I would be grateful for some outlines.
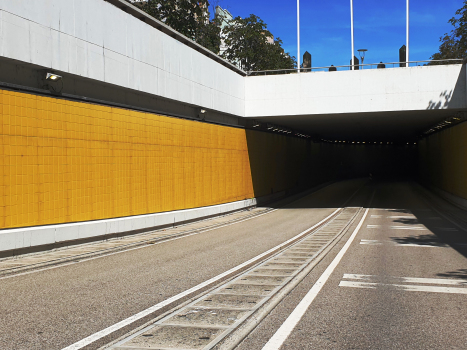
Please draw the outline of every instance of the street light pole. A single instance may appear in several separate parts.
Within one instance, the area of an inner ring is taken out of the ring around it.
[[[300,6],[300,0],[297,0],[297,72],[300,73],[300,9],[299,4]]]
[[[354,70],[354,29],[353,10],[353,0],[350,0],[351,16],[351,55],[351,70]]]
[[[406,18],[406,67],[409,67],[409,0],[406,0],[406,13],[407,11]]]

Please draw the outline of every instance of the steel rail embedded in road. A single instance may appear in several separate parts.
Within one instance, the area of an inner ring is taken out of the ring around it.
[[[42,271],[47,269],[60,267],[76,263],[87,261],[133,250],[147,247],[206,232],[216,229],[239,223],[271,213],[278,209],[266,208],[253,213],[249,212],[245,215],[241,215],[246,211],[241,211],[205,220],[197,221],[193,223],[174,227],[169,229],[164,229],[116,238],[94,243],[90,243],[58,249],[51,251],[29,254],[18,257],[13,257],[0,260],[0,280],[6,278],[18,276],[30,273]],[[201,227],[192,227],[198,225],[203,222],[207,224]],[[217,220],[221,219],[221,223],[217,222],[212,225],[212,220]]]
[[[214,347],[243,323],[249,319],[264,305],[305,269],[331,244],[346,230],[360,212],[362,208],[340,208],[338,213],[325,223],[310,232],[296,243],[284,249],[232,280],[218,287],[211,292],[198,298],[184,307],[171,313],[152,324],[116,343],[109,349],[120,350],[136,347],[143,348],[162,348],[199,349],[208,350]]]
[[[117,333],[128,332],[145,323],[153,323],[158,321],[157,317],[161,317],[161,314],[172,308],[178,307],[188,299],[199,297],[200,293],[204,293],[210,289],[214,288],[220,284],[237,276],[250,268],[260,264],[270,257],[292,245],[327,223],[336,216],[343,211],[343,209],[357,194],[364,186],[364,185],[356,190],[345,202],[342,206],[316,224],[284,242],[249,260],[191,288],[169,298],[119,322],[74,343],[64,348],[63,350],[77,350],[96,345],[108,344],[118,336]]]

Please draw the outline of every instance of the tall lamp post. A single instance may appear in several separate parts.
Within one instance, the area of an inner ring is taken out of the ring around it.
[[[409,0],[406,0],[406,40],[406,67],[409,67]]]
[[[351,18],[351,70],[354,70],[354,48],[354,29],[353,10],[353,0],[350,0]]]
[[[300,0],[297,0],[297,72],[300,73],[300,5]]]

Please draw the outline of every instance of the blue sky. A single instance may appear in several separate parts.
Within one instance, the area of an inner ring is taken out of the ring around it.
[[[351,55],[350,32],[350,0],[320,1],[300,0],[301,40],[301,55],[306,51],[311,53],[314,67],[349,64]],[[405,28],[406,0],[380,1],[354,0],[354,19],[355,53],[358,58],[357,49],[369,49],[365,58],[365,63],[390,62],[399,62],[398,51],[405,42]],[[448,21],[463,4],[463,0],[410,0],[410,60],[428,60],[432,54],[438,51],[440,36],[453,29]],[[282,39],[285,50],[296,57],[297,51],[296,28],[296,0],[218,0],[220,6],[229,10],[233,16],[240,16],[244,17],[254,14],[262,18],[273,35]]]

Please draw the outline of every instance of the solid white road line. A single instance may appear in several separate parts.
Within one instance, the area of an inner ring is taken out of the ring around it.
[[[318,223],[283,243],[231,269],[208,280],[172,297],[161,302],[128,318],[117,323],[83,339],[61,350],[76,350],[81,349],[98,340],[122,328],[127,326],[136,321],[141,319],[170,304],[185,297],[190,294],[200,290],[220,280],[225,277],[237,272],[248,265],[256,263],[269,254],[287,245],[291,242],[304,236],[317,227],[326,221],[342,209],[341,207]]]
[[[369,229],[374,228],[380,228],[383,226],[381,225],[367,225],[367,228],[371,228]]]
[[[385,279],[393,280],[397,282],[411,283],[430,284],[452,285],[456,285],[467,286],[467,280],[449,279],[425,278],[401,277],[393,277],[395,276],[388,277],[384,276]],[[369,281],[378,279],[382,278],[375,275],[351,274],[344,274],[343,279],[352,279]]]
[[[409,219],[418,219],[413,215],[409,216],[387,216],[387,218],[391,218],[404,219],[404,218]]]
[[[467,288],[441,287],[435,286],[413,285],[386,284],[382,283],[359,282],[347,281],[341,281],[339,286],[344,287],[361,288],[374,289],[379,286],[388,287],[395,287],[399,290],[405,291],[424,292],[444,293],[457,294],[467,294]]]
[[[306,312],[311,304],[318,294],[332,273],[338,265],[357,235],[365,220],[369,210],[369,208],[367,208],[361,220],[346,243],[338,254],[306,295],[281,326],[265,345],[261,350],[278,350],[290,334]]]

